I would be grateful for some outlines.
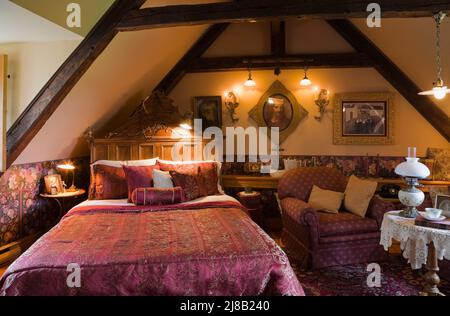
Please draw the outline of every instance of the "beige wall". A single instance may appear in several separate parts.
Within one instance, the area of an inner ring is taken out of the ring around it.
[[[15,163],[73,157],[89,153],[82,133],[92,125],[96,134],[101,135],[124,122],[135,106],[148,94],[202,33],[207,26],[160,29],[119,34],[84,76]],[[333,93],[348,92],[392,91],[396,93],[395,104],[396,109],[395,124],[396,143],[389,146],[336,146],[332,144],[332,115],[328,112],[321,123],[312,118],[316,113],[313,93],[299,89],[298,83],[303,71],[284,71],[279,79],[294,93],[298,100],[310,113],[309,117],[300,124],[294,134],[282,144],[286,154],[373,155],[405,155],[407,146],[417,146],[419,155],[424,155],[427,147],[449,147],[449,143],[373,69],[326,69],[310,71],[310,77],[314,83],[328,89]],[[429,33],[433,34],[433,25],[425,22],[422,28],[413,30],[417,33],[417,41],[410,40],[397,44],[405,30],[395,23],[386,23],[386,28],[375,32],[374,41],[388,53],[420,85],[428,89],[427,82],[433,82],[433,60],[429,60],[429,54],[423,56],[421,47],[429,44]],[[349,52],[353,49],[322,21],[311,20],[307,21],[288,21],[288,52],[295,53]],[[269,48],[268,23],[233,24],[207,52],[206,56],[222,56],[248,54],[267,54]],[[202,95],[220,95],[245,81],[247,74],[243,72],[228,72],[224,73],[194,74],[185,77],[170,95],[185,111],[192,107],[192,97]],[[238,110],[241,125],[246,126],[254,124],[248,117],[248,111],[276,78],[271,71],[257,72],[253,75],[258,84],[258,91],[240,93],[241,105]],[[446,46],[442,56],[449,56],[450,47]],[[448,108],[450,97],[439,105]],[[394,54],[389,48],[393,44],[399,52]],[[416,19],[408,19],[406,23],[414,25]],[[399,26],[402,31],[395,31]]]
[[[9,95],[7,105],[7,128],[9,128],[55,72],[62,64],[78,45],[81,41],[75,40],[73,41],[38,42],[7,44],[0,44],[0,54],[5,54],[9,56],[8,62],[10,78],[8,81],[8,89]]]

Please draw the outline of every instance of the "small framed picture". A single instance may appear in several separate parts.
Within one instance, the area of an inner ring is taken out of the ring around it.
[[[202,119],[202,127],[203,131],[210,127],[215,127],[222,128],[222,98],[219,96],[203,96],[199,97],[194,97],[194,119]]]
[[[54,175],[49,175],[45,176],[44,181],[45,179],[45,184],[46,190],[48,194],[55,195],[64,192],[61,175],[57,174],[52,174]],[[55,194],[55,190],[56,190],[56,194]]]
[[[337,94],[335,98],[334,123],[334,144],[342,145],[343,144],[359,144],[363,145],[376,144],[392,144],[393,142],[393,98],[391,93],[348,93],[344,94]]]
[[[435,207],[436,208],[443,210],[443,215],[446,216],[450,216],[450,195],[437,194],[436,196]]]

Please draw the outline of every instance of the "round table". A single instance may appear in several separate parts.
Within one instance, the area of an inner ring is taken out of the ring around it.
[[[438,259],[441,260],[445,259],[450,260],[450,231],[448,230],[430,228],[415,225],[415,219],[407,218],[398,216],[399,210],[385,213],[381,229],[380,243],[386,251],[392,246],[392,240],[398,240],[400,244],[404,258],[407,259],[413,269],[419,269],[426,264],[427,272],[424,277],[426,283],[423,291],[419,294],[432,296],[443,295],[438,288],[440,281],[438,274]]]
[[[69,198],[75,198],[84,195],[87,191],[83,189],[79,189],[76,191],[69,191],[55,195],[54,195],[43,193],[39,195],[44,198],[48,198],[52,199],[56,201],[59,207],[59,215],[56,221],[58,222],[62,217],[63,215],[63,200]]]

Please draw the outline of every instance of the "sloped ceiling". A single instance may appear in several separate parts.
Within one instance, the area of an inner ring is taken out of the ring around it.
[[[91,125],[96,135],[100,135],[124,121],[140,101],[145,98],[153,88],[201,35],[206,30],[206,26],[159,29],[119,34],[83,77],[17,160],[15,164],[53,159],[72,157],[88,154],[88,149],[83,134]],[[435,79],[434,50],[433,42],[434,34],[433,20],[424,19],[383,20],[383,29],[368,29],[359,19],[353,22],[365,33],[421,87],[427,90]],[[205,56],[219,56],[266,53],[269,48],[267,27],[262,23],[232,25],[207,52]],[[343,39],[335,38],[331,49],[327,37],[339,36],[322,21],[306,22],[307,33],[303,27],[302,35],[295,32],[299,22],[292,22],[288,29],[288,52],[295,53],[347,52],[353,50]],[[443,27],[444,80],[450,83],[450,21],[445,21]],[[448,99],[438,103],[450,114]],[[373,80],[384,80],[379,76],[375,75]],[[155,0],[151,5],[162,5]],[[190,74],[182,82],[190,79]],[[256,28],[256,33],[250,30]],[[236,46],[236,37],[239,42]]]

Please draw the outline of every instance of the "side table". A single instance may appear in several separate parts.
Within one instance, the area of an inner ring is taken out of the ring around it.
[[[383,220],[381,231],[380,243],[387,251],[391,245],[393,239],[399,241],[404,258],[407,259],[413,269],[419,269],[426,265],[427,272],[424,277],[425,282],[423,291],[418,294],[426,296],[438,296],[443,295],[438,288],[440,279],[437,273],[439,271],[438,264],[438,259],[450,259],[450,231],[448,230],[430,228],[415,225],[415,219],[407,218],[398,216],[399,211],[393,211],[385,214]]]
[[[250,217],[261,227],[264,227],[264,218],[262,212],[262,208],[261,193],[254,191],[250,193],[248,193],[244,191],[237,193],[238,198],[242,205],[248,209]]]
[[[44,193],[40,194],[41,197],[46,198],[53,199],[58,205],[59,209],[59,213],[58,217],[56,220],[57,223],[63,216],[64,214],[64,200],[69,199],[75,199],[85,194],[87,190],[81,189],[76,190],[78,191],[60,193],[56,195],[53,195]]]

